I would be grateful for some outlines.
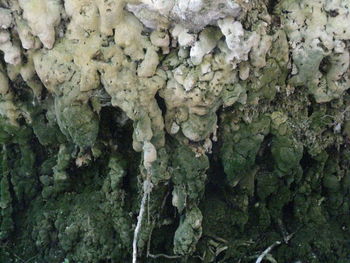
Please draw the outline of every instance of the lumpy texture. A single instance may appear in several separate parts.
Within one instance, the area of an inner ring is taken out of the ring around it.
[[[271,244],[277,244],[265,258],[271,262],[348,262],[350,258],[349,232],[350,224],[350,109],[349,76],[350,44],[349,0],[248,0],[173,0],[0,0],[0,262],[43,262],[62,263],[131,262],[133,253],[138,262],[228,262],[254,262]]]

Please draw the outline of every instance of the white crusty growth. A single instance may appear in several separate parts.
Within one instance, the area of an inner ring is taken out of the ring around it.
[[[19,0],[19,4],[23,10],[23,16],[28,22],[33,34],[39,37],[39,38],[45,47],[50,49],[53,47],[55,40],[55,28],[60,22],[60,16],[62,7],[61,5],[61,1],[57,0]]]
[[[238,61],[244,61],[248,60],[248,54],[252,48],[255,43],[257,42],[258,38],[257,34],[254,31],[246,40],[246,34],[241,23],[238,21],[236,21],[232,18],[226,18],[218,21],[218,25],[225,36],[225,42],[227,47],[221,45],[222,52],[223,50],[227,54],[226,58],[227,62],[234,59]]]
[[[177,0],[173,1],[159,0],[141,0],[142,4],[136,5],[128,5],[128,9],[134,13],[145,25],[152,26],[156,24],[151,20],[159,14],[169,19],[171,21],[176,21],[176,24],[180,24],[192,31],[198,32],[208,25],[214,25],[217,20],[229,16],[238,17],[241,11],[241,7],[235,1],[229,0],[218,0],[214,1],[210,0]],[[151,11],[150,13],[143,12],[138,6],[142,6],[143,9],[147,9]]]
[[[12,23],[12,17],[10,9],[0,8],[0,28],[2,29],[6,29],[10,27]]]
[[[217,42],[220,38],[221,36],[221,32],[216,29],[212,28],[208,27],[210,28],[206,28],[200,33],[199,37],[199,41],[197,41],[191,49],[190,54],[191,60],[194,65],[198,65],[201,63],[204,56],[205,55],[209,53],[214,49],[217,44]]]
[[[17,108],[14,104],[13,102],[13,98],[14,96],[9,87],[9,82],[7,77],[1,65],[0,66],[0,116],[3,117],[7,118],[10,124],[17,126],[17,119],[20,113]]]
[[[4,30],[0,30],[0,50],[4,52],[4,58],[5,62],[10,64],[17,65],[21,62],[21,54],[20,49],[17,45],[12,43],[10,38],[10,34],[9,32]]]
[[[145,141],[143,147],[144,166],[148,171],[151,167],[153,162],[157,160],[157,151],[153,144],[148,141]]]

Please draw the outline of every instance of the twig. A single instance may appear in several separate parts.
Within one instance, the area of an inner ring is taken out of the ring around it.
[[[149,253],[148,256],[152,258],[159,258],[161,257],[171,259],[177,259],[182,257],[180,256],[174,255],[158,254],[154,255]]]
[[[134,231],[133,244],[133,258],[132,263],[137,263],[137,242],[139,234],[141,229],[142,221],[144,215],[146,202],[149,195],[151,191],[152,187],[152,183],[151,183],[149,178],[145,180],[143,186],[143,196],[141,202],[139,214],[137,220],[137,224]]]
[[[275,247],[283,243],[281,241],[277,241],[273,243],[273,244],[263,251],[257,259],[255,263],[260,263],[263,259],[264,257],[268,257],[267,256],[271,250]],[[294,235],[298,230],[292,233],[287,236],[283,236],[284,243],[287,244]]]
[[[206,254],[206,251],[204,251],[203,256],[197,255],[192,256],[195,258],[199,258],[202,262],[204,262],[204,258]]]
[[[205,237],[208,237],[216,240],[223,243],[227,244],[228,242],[228,241],[220,237],[213,235],[205,235]]]
[[[32,260],[38,256],[39,255],[36,255],[32,257],[25,261],[25,263],[28,263]]]
[[[284,242],[287,244],[289,240],[290,239],[287,231],[281,219],[278,219],[277,222],[280,229],[281,233],[283,237]]]
[[[13,253],[14,256],[22,262],[26,262],[24,260],[15,253]]]
[[[281,244],[281,241],[277,241],[273,243],[273,244],[263,251],[263,253],[257,258],[256,263],[261,263],[261,262],[265,256],[267,256],[268,253],[275,247]]]
[[[149,236],[147,244],[147,257],[151,254],[150,251],[151,241],[153,230],[155,225],[155,221],[158,220],[159,220],[161,211],[163,211],[164,208],[166,204],[166,201],[170,193],[170,191],[167,191],[167,192],[164,198],[163,199],[162,203],[161,208],[158,214],[157,219],[156,219],[152,221],[152,225]]]

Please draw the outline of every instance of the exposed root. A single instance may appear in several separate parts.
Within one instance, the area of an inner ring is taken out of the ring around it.
[[[278,246],[283,243],[281,241],[277,241],[275,242],[261,253],[257,259],[255,263],[261,263],[261,262],[269,253],[274,247]],[[287,244],[292,237],[293,237],[295,233],[293,233],[287,236],[284,236],[284,242]]]
[[[273,243],[273,244],[263,251],[263,253],[257,258],[256,263],[261,263],[261,261],[262,261],[264,257],[266,257],[269,252],[275,247],[281,244],[281,241],[277,241]]]
[[[153,220],[151,231],[148,239],[147,246],[147,257],[154,258],[159,258],[161,257],[171,259],[176,259],[181,258],[181,256],[173,255],[167,255],[162,253],[156,254],[154,254],[150,253],[151,240],[154,227],[155,223]],[[162,203],[160,212],[161,211],[164,209],[166,202],[167,199],[170,193],[169,191],[168,191],[165,196]]]
[[[174,255],[158,254],[154,255],[149,253],[148,256],[152,258],[159,258],[163,257],[161,258],[174,259],[178,259],[182,257],[180,256]]]
[[[151,183],[149,178],[145,180],[143,184],[143,196],[141,201],[139,215],[138,214],[137,224],[134,231],[133,244],[133,256],[132,263],[137,263],[137,242],[139,234],[141,230],[141,227],[144,214],[145,210],[146,203],[150,193],[152,189],[152,183]]]

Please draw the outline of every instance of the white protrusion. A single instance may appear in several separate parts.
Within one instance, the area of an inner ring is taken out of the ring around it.
[[[180,126],[175,122],[173,122],[171,126],[170,132],[171,134],[175,134],[180,130]]]
[[[0,31],[0,50],[4,52],[4,58],[5,62],[11,64],[16,65],[20,64],[21,60],[21,55],[20,48],[16,45],[13,44],[10,39],[10,35],[9,32],[5,31]]]
[[[6,29],[10,27],[12,22],[12,17],[10,9],[0,8],[0,28],[2,29]]]
[[[157,151],[154,145],[151,143],[147,141],[145,141],[143,147],[144,165],[147,170],[151,168],[152,163],[157,160]]]
[[[236,21],[232,18],[226,18],[218,21],[217,23],[222,32],[225,36],[226,47],[226,51],[224,46],[220,48],[223,52],[228,53],[226,60],[230,61],[235,59],[239,61],[244,61],[248,60],[248,54],[252,47],[256,43],[260,40],[259,35],[254,32],[247,38],[245,38],[245,32],[241,23]]]
[[[176,25],[172,31],[171,33],[173,37],[173,38],[177,38],[178,40],[179,45],[182,47],[192,46],[195,42],[196,40],[196,36],[197,35],[188,33],[188,29],[187,29],[180,25]]]
[[[55,27],[60,23],[61,5],[61,1],[57,0],[19,0],[19,4],[23,10],[23,16],[28,22],[33,34],[39,37],[39,38],[46,48],[52,49],[55,39]]]
[[[236,49],[241,39],[244,35],[244,32],[242,24],[240,22],[236,21],[235,22],[233,18],[226,18],[218,21],[218,25],[225,36],[226,38],[226,43],[228,47],[232,51]]]
[[[218,40],[220,39],[221,33],[214,30],[210,28],[206,28],[199,34],[199,39],[194,45],[191,49],[190,54],[191,60],[194,65],[198,65],[202,62],[203,58],[206,54],[208,54],[214,49],[217,44]]]

